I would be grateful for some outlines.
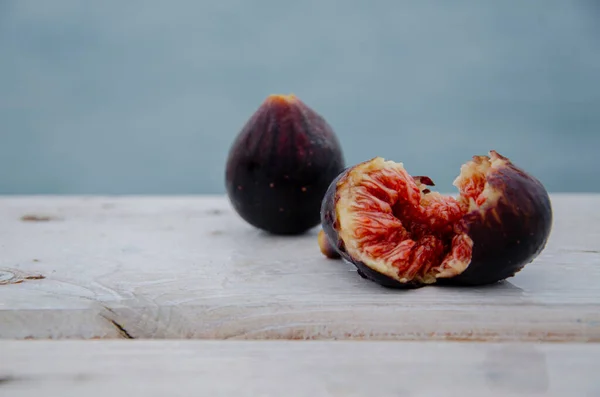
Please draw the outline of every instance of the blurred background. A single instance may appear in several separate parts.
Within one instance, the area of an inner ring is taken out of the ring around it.
[[[600,149],[600,0],[472,0],[286,1],[264,0],[160,1],[0,0],[0,194],[171,194],[224,193],[224,165],[229,147],[240,128],[270,93],[294,93],[329,121],[342,143],[348,165],[377,156],[403,162],[410,173],[431,175],[440,191],[455,192],[452,182],[465,160],[494,148],[536,176],[553,192],[600,191],[600,169],[596,156]]]

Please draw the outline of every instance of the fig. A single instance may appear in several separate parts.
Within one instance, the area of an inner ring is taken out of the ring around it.
[[[321,203],[330,182],[345,169],[345,161],[340,143],[333,129],[324,118],[294,95],[269,95],[241,129],[231,146],[226,163],[225,181],[227,194],[234,209],[244,220],[255,227],[274,234],[289,235],[303,233],[319,224]]]
[[[550,197],[540,181],[495,151],[490,151],[488,156],[476,156],[461,166],[460,174],[453,182],[460,193],[456,196],[446,196],[431,190],[434,183],[429,177],[409,175],[403,164],[377,157],[350,167],[332,181],[322,202],[321,214],[322,228],[329,242],[344,260],[353,264],[362,277],[389,288],[414,288],[435,284],[476,285],[492,284],[513,276],[542,252],[550,235],[553,219]]]
[[[327,237],[324,231],[321,229],[318,234],[318,244],[321,251],[323,255],[330,259],[337,259],[342,258],[336,248],[332,246]]]

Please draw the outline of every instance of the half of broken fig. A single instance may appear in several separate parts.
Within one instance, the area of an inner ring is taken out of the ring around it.
[[[488,156],[476,156],[461,167],[461,172],[454,182],[459,191],[457,197],[443,195],[430,189],[434,184],[429,177],[409,175],[402,164],[377,157],[346,169],[330,185],[322,202],[321,223],[330,245],[335,248],[341,257],[356,266],[360,275],[383,286],[398,288],[418,287],[438,283],[473,285],[491,284],[512,276],[537,257],[545,247],[551,231],[553,216],[549,195],[541,182],[495,151],[491,151]]]

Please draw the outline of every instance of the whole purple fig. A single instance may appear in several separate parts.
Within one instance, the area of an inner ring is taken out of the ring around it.
[[[344,158],[341,146],[332,128],[323,117],[294,95],[271,95],[261,105],[246,123],[231,146],[226,165],[226,190],[233,207],[246,222],[258,228],[274,234],[300,234],[320,224],[320,205],[329,184],[344,168]]]

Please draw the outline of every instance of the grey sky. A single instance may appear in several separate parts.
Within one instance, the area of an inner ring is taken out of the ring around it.
[[[377,156],[403,162],[410,173],[431,175],[441,191],[454,191],[451,184],[461,165],[473,155],[496,149],[541,179],[551,191],[600,191],[600,168],[594,159],[600,147],[600,7],[593,1],[538,0],[472,1],[246,1],[241,0],[185,1],[136,1],[0,0],[0,193],[222,193],[225,155],[234,136],[269,93],[294,93],[329,120],[341,140],[349,164]]]

